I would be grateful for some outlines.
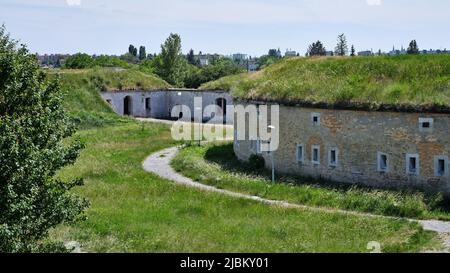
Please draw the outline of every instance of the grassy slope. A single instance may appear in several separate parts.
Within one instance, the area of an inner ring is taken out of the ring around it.
[[[76,134],[88,145],[74,166],[65,169],[57,175],[65,178],[74,177],[84,177],[86,185],[75,190],[92,202],[87,212],[88,220],[71,227],[62,226],[54,231],[52,235],[66,241],[76,240],[82,243],[84,250],[98,252],[234,252],[365,252],[368,241],[378,241],[382,243],[385,251],[399,252],[420,250],[425,246],[436,245],[433,233],[425,232],[417,225],[400,221],[297,211],[274,208],[253,202],[241,200],[181,187],[144,172],[140,164],[145,157],[153,152],[175,144],[171,139],[169,128],[162,125],[148,124],[143,126],[130,119],[117,117],[102,100],[97,92],[99,88],[92,79],[100,75],[106,82],[116,80],[116,74],[109,71],[63,71],[62,84],[67,93],[65,106],[71,114],[82,120],[82,124],[86,129]]]
[[[188,147],[178,154],[172,164],[176,170],[200,182],[218,187],[276,200],[285,200],[294,203],[319,207],[334,208],[364,212],[368,212],[383,215],[426,219],[435,218],[450,220],[450,213],[441,211],[443,204],[439,205],[434,199],[426,199],[422,193],[406,193],[384,190],[373,190],[353,187],[349,188],[336,188],[336,184],[317,186],[318,182],[306,178],[294,177],[278,177],[278,181],[284,181],[284,183],[272,184],[269,173],[262,171],[252,171],[248,164],[239,161],[235,158],[232,145],[227,144],[200,147]]]
[[[403,221],[370,218],[311,212],[271,207],[254,201],[242,200],[179,186],[143,171],[141,165],[145,157],[153,152],[172,145],[169,128],[159,125],[147,124],[143,130],[141,124],[132,123],[82,131],[77,135],[88,144],[76,165],[65,170],[59,175],[66,178],[73,177],[85,177],[86,186],[76,189],[93,203],[87,213],[88,220],[71,228],[63,227],[57,230],[53,235],[66,240],[76,240],[82,243],[84,250],[102,252],[367,252],[367,243],[371,241],[381,241],[384,251],[395,252],[419,251],[426,245],[435,244],[433,233],[425,232],[417,225]]]
[[[227,77],[203,85],[201,89],[217,89],[230,90],[234,97],[248,99],[271,100],[280,100],[294,102],[324,103],[333,104],[339,103],[348,104],[370,104],[366,107],[376,107],[383,104],[393,105],[432,106],[450,106],[450,55],[438,55],[436,56],[410,56],[382,57],[304,58],[293,58],[284,60],[261,71],[253,74],[244,74]]]
[[[142,89],[149,90],[165,88],[169,88],[170,85],[155,76],[150,75],[134,70],[129,70],[115,71],[111,69],[103,68],[83,70],[69,70],[49,71],[50,76],[53,77],[58,73],[60,76],[62,89],[65,93],[64,105],[66,109],[71,115],[80,120],[82,128],[88,128],[123,121],[128,119],[118,117],[104,101],[101,97],[99,91],[103,90],[134,89]]]

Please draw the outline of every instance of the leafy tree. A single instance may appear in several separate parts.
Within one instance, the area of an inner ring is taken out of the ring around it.
[[[172,85],[182,87],[184,81],[185,71],[184,71],[186,63],[185,59],[182,57],[181,48],[181,37],[177,34],[170,34],[165,43],[161,45],[161,54],[155,58],[156,73],[162,78]]]
[[[102,55],[93,59],[93,66],[106,67],[117,67],[128,68],[131,66],[125,61],[120,59],[120,58],[114,56],[110,56]]]
[[[323,45],[321,41],[318,41],[310,45],[308,51],[307,55],[312,56],[325,56],[326,54],[326,49]]]
[[[276,58],[280,58],[281,56],[281,52],[280,52],[278,48],[278,50],[276,49],[270,49],[268,53],[268,56],[271,57]]]
[[[198,65],[198,64],[195,58],[195,54],[193,49],[190,49],[190,50],[187,56],[187,60],[188,64],[194,65]]]
[[[345,34],[340,34],[338,37],[338,41],[337,45],[335,49],[335,54],[338,56],[344,56],[348,54],[348,49],[347,40]]]
[[[136,47],[133,46],[135,45],[131,45],[130,44],[128,53],[135,57],[137,57],[138,52]]]
[[[147,58],[146,49],[144,46],[140,46],[139,51],[139,60],[141,60],[141,61]]]
[[[244,72],[244,69],[235,64],[232,60],[225,58],[218,58],[213,60],[210,65],[200,68],[192,65],[188,65],[187,70],[185,81],[185,87],[190,88],[198,88],[201,84],[221,78],[230,75],[232,75]]]
[[[407,50],[407,54],[419,54],[419,48],[416,40],[412,40],[409,45],[408,49]]]
[[[0,194],[0,252],[23,252],[64,251],[62,243],[45,243],[49,230],[62,223],[69,223],[81,219],[84,210],[87,206],[87,202],[70,192],[73,187],[83,185],[83,180],[65,182],[54,177],[57,170],[74,163],[83,145],[79,142],[63,143],[63,140],[74,133],[74,129],[62,107],[62,96],[58,80],[49,81],[40,69],[35,56],[30,54],[25,46],[18,47],[16,42],[10,39],[3,26],[0,30]]]
[[[93,66],[93,60],[91,56],[87,54],[82,53],[78,53],[74,55],[73,55],[68,58],[67,59],[65,63],[65,68],[74,69],[82,69],[89,68]]]
[[[120,55],[120,59],[128,63],[129,64],[135,64],[139,62],[139,59],[135,56],[133,54],[127,53],[125,54],[121,56]]]
[[[352,57],[356,56],[356,53],[354,45],[352,45],[351,48],[351,52],[350,56],[352,56]]]

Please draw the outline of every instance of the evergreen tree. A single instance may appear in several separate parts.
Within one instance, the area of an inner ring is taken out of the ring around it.
[[[349,54],[353,57],[357,55],[356,54],[354,45],[352,45],[351,48],[351,54]]]
[[[419,48],[416,40],[412,40],[410,43],[408,48],[407,51],[408,54],[419,54]]]
[[[348,48],[347,41],[345,35],[346,34],[340,34],[338,37],[338,41],[337,45],[335,49],[335,54],[338,56],[344,56],[348,54]]]
[[[74,195],[71,189],[84,183],[81,179],[67,182],[54,177],[56,172],[66,166],[73,164],[77,158],[83,146],[80,142],[70,142],[64,141],[74,133],[74,128],[63,108],[62,93],[58,79],[48,80],[47,75],[40,70],[35,55],[29,53],[25,46],[18,47],[16,42],[10,39],[4,27],[0,27],[0,167],[0,253],[11,252],[22,252],[65,251],[62,243],[45,243],[49,230],[63,223],[70,223],[80,219],[88,202]]]
[[[144,46],[140,46],[139,51],[139,60],[141,60],[141,61],[147,58],[146,49]]]
[[[134,45],[130,45],[129,48],[129,54],[135,57],[137,57],[137,53],[138,53],[136,46],[135,48]]]
[[[326,54],[326,49],[323,45],[321,41],[318,41],[310,45],[308,51],[307,55],[310,56],[325,56]]]
[[[197,63],[195,59],[195,54],[193,49],[190,49],[190,50],[187,56],[187,60],[189,64],[193,65],[197,65]]]

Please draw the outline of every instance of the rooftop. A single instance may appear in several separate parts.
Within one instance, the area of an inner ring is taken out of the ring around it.
[[[201,89],[220,89],[230,91],[232,96],[238,99],[276,102],[288,105],[300,105],[325,108],[335,108],[394,111],[437,112],[450,113],[450,55],[420,56],[409,56],[357,57],[334,57],[296,58],[286,59],[261,71],[251,74],[243,74],[226,77],[203,85]]]

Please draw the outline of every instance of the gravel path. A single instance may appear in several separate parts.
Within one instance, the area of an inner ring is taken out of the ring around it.
[[[316,208],[312,207],[289,203],[284,201],[279,201],[264,199],[256,196],[252,196],[221,189],[199,183],[178,173],[172,168],[170,164],[172,160],[176,155],[180,148],[178,147],[172,147],[153,154],[146,159],[143,164],[143,167],[145,171],[156,174],[161,177],[175,182],[175,183],[195,188],[206,191],[219,193],[234,197],[257,201],[265,204],[288,208],[298,209],[321,212],[334,213],[339,213],[367,217],[380,217],[398,219],[394,217],[389,217],[370,214],[333,209]],[[446,248],[447,253],[450,249],[450,222],[438,221],[437,220],[423,221],[408,219],[410,221],[417,222],[421,224],[425,230],[438,232]]]

